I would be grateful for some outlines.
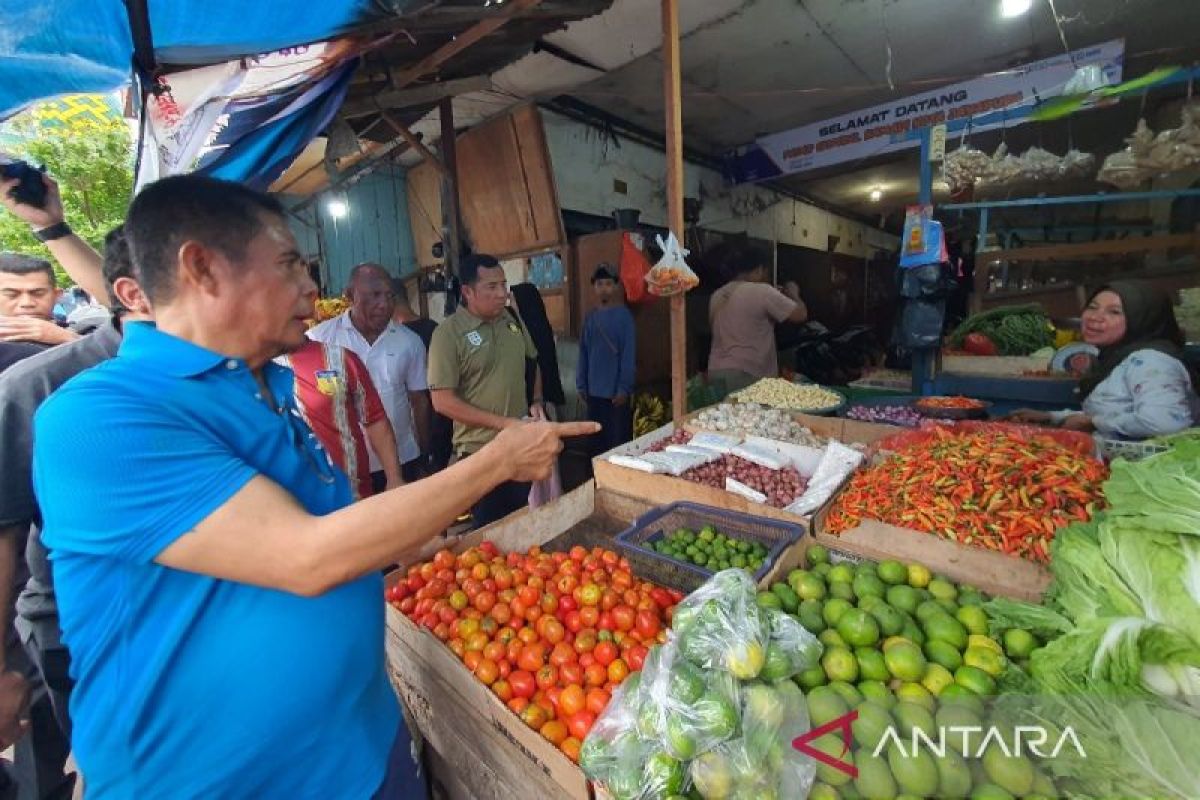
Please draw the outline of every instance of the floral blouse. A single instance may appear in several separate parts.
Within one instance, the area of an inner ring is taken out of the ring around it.
[[[1083,400],[1082,407],[1099,433],[1117,438],[1142,439],[1179,432],[1200,422],[1200,402],[1187,369],[1178,359],[1156,350],[1139,350],[1127,357]],[[1054,417],[1059,421],[1074,412],[1055,412]]]

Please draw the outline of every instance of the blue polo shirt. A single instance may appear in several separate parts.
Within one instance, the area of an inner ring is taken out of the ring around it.
[[[91,798],[370,798],[383,781],[388,753],[400,723],[399,709],[384,672],[382,580],[372,574],[313,599],[172,569],[154,563],[156,556],[261,474],[287,489],[312,515],[328,514],[351,503],[350,486],[294,410],[292,371],[267,363],[263,373],[281,413],[271,410],[247,365],[159,331],[151,324],[129,323],[117,357],[75,377],[45,402],[35,416],[34,482],[44,515],[43,539],[50,551],[65,641],[71,653],[73,747]]]

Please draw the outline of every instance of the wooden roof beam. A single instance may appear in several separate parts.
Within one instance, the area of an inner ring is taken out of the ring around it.
[[[449,177],[450,173],[446,167],[428,148],[418,136],[389,112],[380,109],[380,115],[408,145],[426,161],[432,164],[443,177]]]
[[[490,89],[492,85],[490,76],[482,75],[467,78],[414,86],[404,89],[387,89],[368,99],[348,100],[343,104],[341,111],[342,115],[349,118],[367,116],[383,109],[395,109],[437,103],[445,98]]]

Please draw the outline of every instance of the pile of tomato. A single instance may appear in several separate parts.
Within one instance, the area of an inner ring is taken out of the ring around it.
[[[528,725],[576,762],[583,740],[611,698],[612,691],[632,672],[640,670],[650,647],[665,640],[674,607],[684,595],[635,578],[628,561],[609,549],[574,547],[567,553],[547,553],[535,546],[526,553],[501,554],[493,544],[486,541],[457,555],[448,550],[439,551],[430,562],[415,565],[385,593],[387,602],[445,642],[471,672]]]

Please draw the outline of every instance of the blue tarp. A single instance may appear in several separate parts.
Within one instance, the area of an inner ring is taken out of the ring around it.
[[[119,0],[0,0],[0,17],[5,28],[0,36],[0,119],[7,118],[36,100],[66,93],[101,93],[116,90],[129,82],[133,48],[126,6]],[[160,63],[174,65],[202,65],[333,37],[386,14],[383,4],[365,0],[324,0],[308,3],[291,0],[149,0],[148,7],[156,55]]]

